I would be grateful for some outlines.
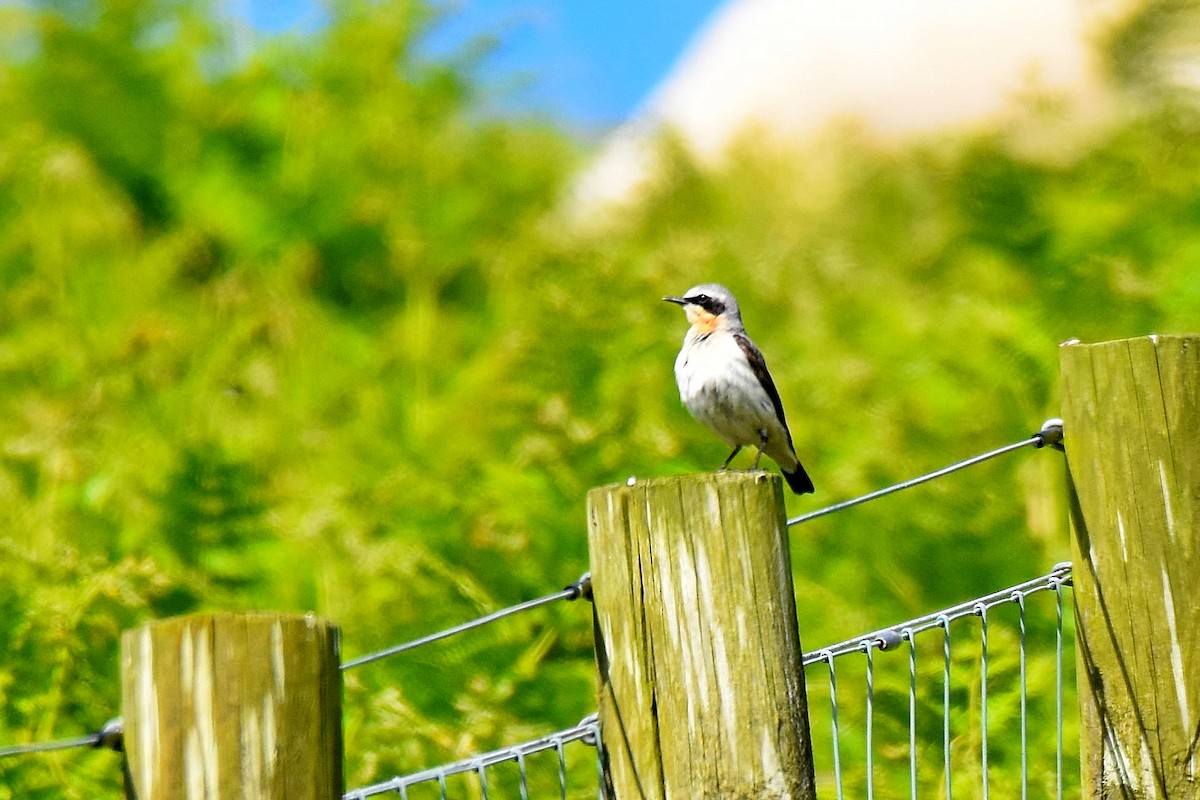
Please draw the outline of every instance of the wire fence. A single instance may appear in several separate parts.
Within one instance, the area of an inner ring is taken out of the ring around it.
[[[1078,792],[1078,755],[1063,742],[1077,742],[1077,721],[1063,709],[1073,707],[1074,682],[1067,653],[1074,638],[1066,627],[1071,567],[1064,563],[1042,576],[956,605],[809,652],[803,659],[819,797],[845,798],[990,797],[1064,797]],[[347,792],[343,800],[358,800],[379,795],[446,800],[459,797],[502,798],[604,798],[603,758],[598,720],[594,714],[573,727],[548,736]],[[532,757],[540,753],[554,754],[538,773]],[[567,758],[567,745],[591,749]]]
[[[1078,786],[1078,755],[1064,751],[1064,739],[1075,741],[1073,719],[1064,718],[1064,697],[1074,693],[1074,680],[1063,654],[1075,637],[1065,632],[1064,589],[1070,588],[1070,564],[1060,564],[1046,575],[952,607],[812,651],[804,659],[812,730],[829,730],[829,738],[812,734],[820,796],[880,798],[955,797],[1028,797],[1031,787],[1037,796],[1063,797]],[[455,797],[501,798],[604,797],[603,751],[597,715],[590,715],[574,726],[543,737],[349,791],[344,800],[391,794],[404,798],[448,800]],[[492,612],[476,619],[344,662],[340,669],[349,670],[557,602],[592,598],[590,573],[557,592]],[[1051,419],[1033,436],[885,488],[787,520],[790,527],[903,490],[1025,447],[1062,447],[1062,420]],[[0,757],[80,747],[121,748],[121,721],[113,719],[98,733],[68,739],[0,748]],[[1034,597],[1054,599],[1051,607],[1026,603]],[[1053,718],[1052,732],[1043,722]]]
[[[814,740],[822,783],[830,784],[840,800],[847,794],[875,798],[877,775],[886,775],[888,787],[897,787],[895,762],[901,749],[907,753],[906,776],[910,798],[916,799],[919,785],[933,785],[932,772],[939,772],[946,798],[952,798],[956,788],[976,775],[985,800],[989,797],[991,753],[988,692],[1019,696],[1021,799],[1025,799],[1029,783],[1028,722],[1028,616],[1024,598],[1052,590],[1057,600],[1055,663],[1056,798],[1063,798],[1063,587],[1069,585],[1070,566],[1064,563],[1046,576],[928,615],[814,651],[803,659],[808,674],[827,669],[830,740],[826,747]],[[420,787],[430,787],[438,800],[461,796],[527,798],[553,795],[547,788],[532,796],[527,762],[532,754],[552,750],[557,754],[559,797],[569,797],[565,749],[567,743],[582,742],[596,747],[599,770],[581,796],[602,796],[604,786],[598,724],[593,715],[576,726],[546,737],[352,791],[344,796],[350,800],[395,792],[405,799]],[[1031,436],[900,483],[787,520],[790,527],[938,479],[957,471],[1027,447],[1062,447],[1062,420],[1049,419]],[[346,662],[343,670],[394,655],[546,604],[591,596],[590,574],[559,592],[503,609],[458,626]],[[903,674],[897,673],[896,658],[883,659],[877,668],[875,651],[891,653],[901,647],[907,651],[907,746],[876,740],[876,708],[890,712],[884,728],[895,726]],[[935,661],[918,655],[932,631],[941,633],[941,762],[930,764],[926,739],[931,735],[930,695]],[[1009,605],[1017,607],[1019,684],[996,689],[998,662],[1007,676],[1008,654],[995,651],[1010,644],[1006,631],[997,629],[993,609]],[[974,662],[952,648],[951,625],[967,618],[978,618],[981,625],[979,658]],[[865,688],[862,704],[838,698],[838,670],[843,671],[843,686],[850,675],[862,681]],[[974,734],[978,740],[979,768],[964,765],[964,738]],[[952,679],[963,672],[978,676],[979,693],[966,692]],[[504,780],[490,775],[489,770],[512,763],[517,769]],[[455,775],[467,781],[454,793],[448,782]],[[882,798],[902,796],[890,788],[878,792]],[[814,682],[809,679],[810,715],[813,711]],[[515,786],[516,794],[499,794]]]
[[[340,667],[344,671],[392,656],[462,633],[496,622],[502,619],[560,601],[571,601],[581,598],[591,599],[591,582],[590,573],[585,573],[578,580],[555,593],[500,609],[467,622],[345,662]]]
[[[1065,607],[1071,580],[1070,564],[1060,564],[1046,575],[943,610],[812,651],[804,659],[819,795],[839,798],[991,797],[1062,797],[1078,793],[1077,716],[1064,714],[1064,707],[1074,708],[1073,659],[1063,656],[1074,641]],[[1068,752],[1063,741],[1074,743]]]
[[[1024,439],[954,463],[942,468],[880,489],[872,492],[788,519],[786,525],[790,527],[857,506],[873,500],[929,482],[966,468],[1027,447],[1041,448],[1048,447],[1061,450],[1063,438],[1063,423],[1061,419],[1053,418],[1045,421],[1039,431]]]
[[[94,733],[50,741],[29,743],[0,747],[0,758],[11,756],[25,755],[80,748],[101,748],[120,749],[120,720],[110,721],[103,729]]]
[[[404,799],[423,797],[444,800],[454,797],[479,797],[488,800],[518,797],[522,800],[555,796],[565,800],[569,797],[603,797],[603,764],[597,717],[593,713],[572,727],[544,737],[354,790],[344,794],[344,800],[359,800],[385,794],[394,794]],[[574,751],[568,759],[568,745]]]

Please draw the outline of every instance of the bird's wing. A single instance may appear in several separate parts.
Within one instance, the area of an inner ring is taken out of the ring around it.
[[[734,338],[747,360],[753,372],[771,400],[778,418],[787,436],[789,449],[793,447],[780,396],[767,367],[764,357],[752,341],[743,333],[734,333]]]

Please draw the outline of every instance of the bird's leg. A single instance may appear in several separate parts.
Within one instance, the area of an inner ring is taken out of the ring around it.
[[[734,458],[740,451],[743,447],[741,445],[737,445],[722,465],[721,465],[717,471],[721,472],[726,470],[728,466]]]
[[[759,463],[768,440],[768,435],[766,430],[760,430],[760,444],[751,471],[757,471],[759,468]]]

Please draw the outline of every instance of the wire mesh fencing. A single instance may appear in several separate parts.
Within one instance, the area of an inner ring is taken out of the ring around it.
[[[1069,609],[1070,565],[1062,564],[1048,574],[980,598],[808,653],[804,660],[819,798],[860,798],[1060,798],[1078,795],[1078,724],[1075,699],[1072,616]]]
[[[460,798],[478,798],[482,800],[541,800],[548,798],[603,798],[603,763],[597,718],[593,713],[574,726],[544,737],[350,791],[344,795],[344,800],[357,800],[384,795],[412,800],[448,800]]]
[[[810,652],[803,658],[819,798],[892,798],[1061,798],[1079,795],[1079,768],[1069,564],[1061,564],[1045,575],[957,605]],[[345,800],[387,795],[414,800],[604,798],[603,751],[597,717],[591,714],[574,727],[535,740],[347,792]]]

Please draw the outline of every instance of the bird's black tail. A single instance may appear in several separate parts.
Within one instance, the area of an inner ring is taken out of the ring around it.
[[[795,494],[802,494],[813,493],[815,490],[813,483],[801,464],[797,463],[796,469],[791,472],[782,471],[782,474],[789,486]]]

